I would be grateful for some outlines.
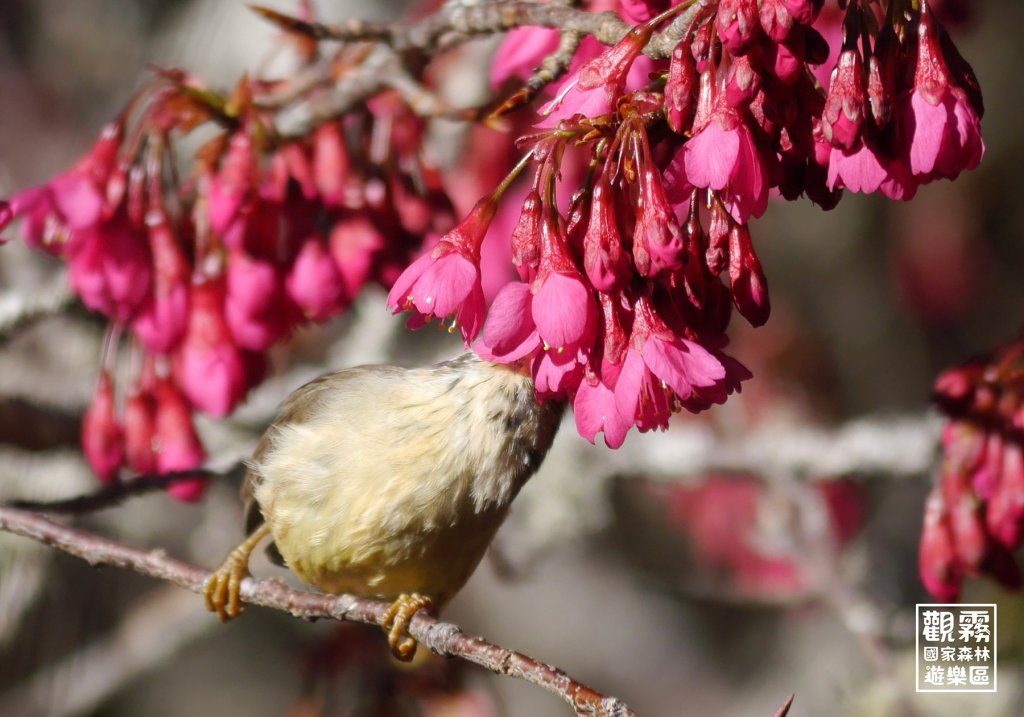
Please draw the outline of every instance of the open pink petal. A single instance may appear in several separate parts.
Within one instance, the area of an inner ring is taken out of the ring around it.
[[[548,345],[557,349],[569,346],[574,347],[585,339],[588,332],[592,330],[596,319],[596,310],[592,294],[579,278],[552,271],[544,281],[540,289],[533,298],[531,312],[539,334]]]

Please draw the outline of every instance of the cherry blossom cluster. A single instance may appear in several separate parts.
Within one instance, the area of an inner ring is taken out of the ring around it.
[[[266,371],[265,351],[306,322],[322,322],[343,312],[368,281],[390,286],[428,232],[445,231],[453,221],[450,202],[440,186],[438,172],[420,158],[420,143],[425,124],[392,94],[378,95],[364,110],[318,126],[308,137],[286,142],[273,136],[272,125],[252,101],[255,88],[244,82],[233,98],[221,100],[189,78],[171,72],[151,85],[103,133],[91,151],[75,166],[46,184],[15,194],[7,204],[6,221],[19,217],[26,243],[67,260],[71,286],[87,307],[108,317],[111,326],[102,373],[83,424],[83,450],[101,480],[117,481],[123,467],[142,474],[190,470],[206,459],[193,424],[194,410],[219,418],[230,414]],[[199,150],[193,176],[180,183],[176,177],[172,141],[201,124],[216,125],[220,131]],[[180,499],[198,499],[204,483],[185,481],[170,489]],[[118,347],[125,347],[130,360],[116,361]],[[114,377],[119,374],[126,388],[117,395]]]
[[[588,36],[580,43],[567,74],[549,89],[543,106],[519,109],[521,163],[457,225],[443,177],[421,157],[427,112],[437,111],[424,56],[389,48],[397,75],[389,81],[359,73],[381,31],[344,44],[330,59],[321,54],[315,25],[270,13],[297,41],[304,64],[292,79],[241,81],[232,95],[221,95],[182,71],[159,71],[73,169],[0,205],[0,228],[18,218],[26,243],[67,260],[71,285],[85,304],[111,321],[103,370],[83,428],[86,454],[101,479],[116,480],[125,466],[138,472],[188,470],[204,460],[192,413],[226,417],[266,372],[266,351],[302,324],[338,316],[369,281],[390,287],[389,308],[413,313],[412,326],[446,319],[481,356],[531,372],[539,399],[571,401],[581,435],[618,447],[630,429],[664,428],[677,410],[696,412],[725,401],[751,374],[724,350],[733,308],[754,326],[766,322],[770,309],[766,277],[751,240],[749,222],[765,213],[771,194],[833,207],[845,188],[908,200],[918,185],[975,167],[983,155],[980,90],[966,65],[925,0],[591,0],[585,12],[614,11],[633,28],[611,48]],[[529,26],[510,31],[491,71],[496,89],[524,79],[564,44],[559,29]],[[526,198],[512,206],[511,261],[497,291],[484,293],[480,245],[522,187]],[[317,114],[304,130],[283,137],[276,122],[291,100],[310,101],[341,86],[355,76],[343,109]],[[191,169],[179,177],[175,144],[200,127],[211,130]],[[668,36],[676,46],[661,60],[645,54]],[[178,489],[183,498],[199,495],[198,486]],[[424,242],[431,248],[409,265]]]
[[[519,140],[526,159],[494,193],[481,200],[467,218],[401,275],[387,301],[395,312],[413,311],[412,326],[450,317],[468,344],[488,360],[523,365],[533,374],[538,399],[572,401],[579,433],[593,442],[600,431],[609,447],[619,447],[632,426],[642,431],[666,427],[670,415],[684,408],[694,413],[726,400],[751,374],[724,351],[732,307],[754,326],[763,324],[770,312],[767,281],[751,240],[749,221],[764,214],[772,191],[789,200],[804,195],[826,208],[834,207],[844,188],[909,200],[918,185],[976,167],[985,149],[980,133],[981,97],[971,69],[958,54],[926,2],[841,2],[823,15],[823,0],[730,0],[672,3],[649,0],[591,3],[591,10],[614,10],[637,25],[613,48],[583,42],[570,71],[531,120],[532,130]],[[534,176],[512,236],[512,262],[518,274],[487,304],[481,287],[480,246],[508,185],[528,165]],[[558,32],[522,27],[510,34],[495,63],[495,84],[524,75],[558,47]],[[656,61],[642,54],[656,32],[674,23],[685,28],[669,59]],[[841,49],[824,84],[812,71],[827,62],[832,48],[821,31],[836,35]]]
[[[949,417],[942,436],[942,459],[937,482],[927,500],[919,557],[922,582],[935,597],[950,601],[958,595],[966,576],[990,575],[1007,587],[1020,588],[1023,579],[1012,554],[1024,541],[1024,342],[1017,341],[990,354],[944,372],[935,382],[934,397],[941,410]]]

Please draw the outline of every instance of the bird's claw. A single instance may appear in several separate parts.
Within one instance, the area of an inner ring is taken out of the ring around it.
[[[415,655],[417,644],[416,640],[408,634],[408,628],[414,614],[422,609],[429,611],[433,608],[433,602],[428,598],[418,594],[402,594],[391,604],[381,621],[381,626],[387,634],[388,643],[395,658],[405,662],[411,661]]]
[[[221,622],[226,622],[238,616],[245,610],[245,606],[240,599],[240,590],[242,581],[251,574],[248,569],[248,555],[243,555],[233,552],[221,567],[211,577],[206,586],[204,594],[207,609],[217,614]]]

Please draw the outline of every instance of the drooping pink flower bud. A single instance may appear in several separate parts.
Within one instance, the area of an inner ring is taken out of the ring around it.
[[[637,271],[641,276],[650,277],[662,271],[671,271],[681,267],[685,259],[685,247],[682,234],[673,210],[667,199],[660,171],[649,161],[639,172],[639,191],[635,211],[636,219],[634,229],[632,252]]]
[[[340,274],[347,296],[352,297],[357,296],[365,284],[372,276],[377,258],[388,242],[377,227],[365,213],[358,213],[338,220],[331,229],[328,240],[330,253]]]
[[[763,0],[760,9],[760,22],[762,28],[771,41],[778,43],[785,41],[792,31],[795,19],[786,6],[785,0]]]
[[[860,132],[866,112],[866,89],[863,63],[860,52],[855,49],[849,49],[842,52],[836,66],[833,70],[822,116],[822,128],[825,137],[834,146],[849,150],[860,140]]]
[[[759,12],[757,0],[721,0],[718,4],[716,23],[717,31],[722,43],[732,55],[739,56],[748,51],[761,30]]]
[[[767,159],[758,147],[750,130],[731,106],[721,94],[713,101],[707,121],[683,147],[686,175],[692,186],[711,189],[720,192],[726,207],[737,222],[744,223],[752,216],[759,218],[767,206],[769,184]]]
[[[734,222],[720,202],[712,205],[708,230],[708,243],[704,258],[704,264],[712,276],[717,276],[725,270],[729,262],[729,251],[730,231]]]
[[[304,243],[285,281],[285,285],[289,296],[308,318],[314,321],[323,321],[339,313],[349,303],[345,291],[345,285],[334,261],[327,249],[326,243],[321,237],[313,235]]]
[[[895,98],[896,73],[899,66],[899,41],[891,23],[886,23],[880,31],[875,43],[874,53],[868,58],[867,77],[867,97],[871,115],[878,130],[886,128],[892,117]]]
[[[945,503],[956,556],[960,564],[970,573],[976,574],[980,569],[987,555],[988,549],[988,540],[981,517],[978,500],[968,483],[967,477],[958,470],[942,476],[943,497]]]
[[[584,269],[591,284],[598,292],[611,292],[621,288],[628,282],[631,272],[628,256],[622,245],[622,239],[617,225],[614,206],[615,202],[606,172],[602,172],[598,178],[593,189],[589,220],[583,240],[583,257]]]
[[[963,571],[958,562],[954,547],[952,532],[950,528],[948,515],[941,491],[937,485],[930,493],[925,506],[924,524],[919,549],[919,570],[921,579],[926,589],[938,600],[948,602],[955,600],[959,593],[963,582]]]
[[[531,282],[535,278],[540,259],[540,246],[542,203],[539,193],[535,190],[531,190],[524,199],[520,216],[511,238],[512,260],[521,279],[526,282]]]
[[[665,88],[665,98],[666,118],[669,125],[674,132],[682,135],[688,128],[695,112],[698,86],[696,68],[689,45],[685,42],[680,42],[673,51]]]
[[[558,353],[574,358],[579,351],[588,352],[593,343],[597,326],[597,312],[593,293],[583,280],[568,249],[561,221],[552,207],[543,213],[541,227],[541,257],[538,272],[531,288],[534,295],[531,304],[531,313],[541,340]]]
[[[926,3],[923,2],[918,35],[918,54],[914,80],[914,89],[904,110],[903,121],[906,134],[910,137],[909,157],[910,169],[916,175],[933,175],[954,179],[962,170],[977,168],[986,148],[981,135],[980,119],[963,88],[955,84],[944,58],[938,35],[939,31]]]
[[[71,170],[52,179],[48,185],[48,199],[50,203],[45,211],[50,221],[71,232],[95,227],[109,213],[106,201],[106,184],[114,168],[124,132],[123,122],[107,124],[94,146]]]
[[[291,328],[291,314],[285,295],[283,279],[277,267],[269,262],[252,256],[242,251],[232,251],[229,255],[226,277],[227,290],[224,307],[224,314],[234,342],[237,346],[254,351],[263,351],[284,337]]]
[[[154,389],[156,406],[155,415],[154,447],[158,472],[162,474],[190,470],[200,467],[207,457],[194,427],[191,410],[184,397],[170,381],[159,381]],[[180,501],[193,502],[200,499],[208,486],[209,481],[205,477],[174,482],[168,489],[168,493]]]
[[[770,303],[766,278],[751,241],[749,230],[747,224],[733,224],[729,233],[729,265],[730,287],[734,303],[741,314],[755,327],[763,325],[768,319],[770,312]]]
[[[154,443],[156,439],[156,403],[152,394],[144,390],[135,390],[126,398],[123,418],[124,428],[125,462],[130,469],[140,474],[152,474],[158,471],[157,456],[154,450]]]
[[[339,207],[344,205],[346,183],[350,170],[350,161],[344,139],[343,130],[339,122],[326,122],[315,129],[313,140],[313,177],[321,200],[327,207]]]
[[[794,84],[802,77],[810,60],[807,56],[808,46],[808,41],[816,38],[815,31],[801,25],[796,25],[786,40],[780,43],[764,42],[763,63],[767,69],[768,74],[773,75],[785,85]]]
[[[163,211],[152,211],[147,217],[147,233],[150,251],[153,258],[153,282],[151,295],[131,324],[135,332],[148,349],[157,354],[165,354],[174,348],[184,335],[188,319],[190,265]]]
[[[656,26],[652,22],[635,27],[617,44],[586,63],[564,80],[556,97],[540,109],[543,119],[537,127],[554,127],[562,120],[577,114],[587,117],[596,117],[608,114],[614,109],[615,101],[623,94],[630,69],[650,40]]]
[[[749,54],[734,59],[730,66],[725,91],[726,102],[733,107],[739,108],[748,105],[761,88],[762,83],[760,74],[752,64]]]
[[[244,357],[232,340],[224,315],[224,283],[221,278],[194,283],[191,290],[191,308],[185,336],[172,357],[175,381],[193,406],[215,418],[226,417],[244,397],[249,385]]]
[[[208,193],[208,204],[210,227],[215,235],[222,236],[236,217],[246,198],[255,187],[256,175],[256,166],[252,139],[246,131],[239,131],[232,135],[228,149],[218,172],[209,182]]]
[[[1024,540],[1024,450],[1016,440],[1006,441],[1003,452],[1000,480],[987,504],[986,522],[988,533],[1008,549],[1016,549]]]
[[[113,384],[108,371],[102,371],[92,401],[83,418],[82,425],[82,445],[85,456],[95,474],[104,483],[109,484],[115,482],[125,457],[125,446],[123,429],[117,418]]]
[[[69,279],[71,286],[88,308],[101,312],[115,321],[124,322],[131,320],[150,295],[152,276],[152,259],[146,238],[134,228],[122,213],[87,230],[82,230],[68,253]]]

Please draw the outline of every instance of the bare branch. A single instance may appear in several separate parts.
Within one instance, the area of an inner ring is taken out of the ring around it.
[[[317,40],[332,40],[344,42],[361,42],[372,41],[386,43],[400,53],[414,51],[434,55],[476,36],[499,34],[521,27],[545,27],[593,37],[603,44],[612,45],[622,40],[632,27],[613,12],[594,13],[574,7],[569,3],[508,2],[499,0],[472,4],[449,3],[437,12],[414,24],[382,24],[353,20],[332,24],[305,21],[262,6],[252,6],[253,10],[269,21],[290,32],[302,34]],[[644,52],[656,59],[666,59],[703,5],[694,1],[691,6],[677,16],[667,29],[654,36]]]
[[[546,27],[561,30],[559,46],[527,81],[523,88],[502,104],[496,115],[503,114],[530,101],[547,85],[559,78],[568,68],[583,37],[592,36],[603,44],[616,44],[633,27],[611,12],[593,13],[573,7],[572,3],[495,2],[471,4],[449,3],[436,13],[414,24],[382,24],[353,20],[334,25],[307,21],[254,5],[253,10],[288,32],[299,33],[317,40],[335,40],[350,43],[366,43],[371,48],[357,66],[336,79],[332,77],[332,63],[319,63],[303,70],[295,79],[258,102],[262,107],[283,107],[317,86],[331,90],[299,110],[299,118],[278,120],[279,135],[285,139],[306,134],[312,126],[342,114],[354,106],[388,87],[398,90],[420,116],[476,119],[481,113],[473,108],[449,108],[418,81],[424,60],[448,50],[474,37],[503,33],[521,27]],[[695,1],[650,41],[643,53],[657,59],[667,58],[704,5]]]
[[[185,471],[170,472],[164,474],[138,475],[93,492],[70,498],[47,501],[19,500],[11,501],[8,506],[21,510],[53,513],[76,514],[91,512],[114,506],[131,497],[158,490],[165,489],[175,483],[199,479],[223,478],[227,473],[203,468],[198,468]]]
[[[580,715],[599,717],[628,717],[634,714],[628,706],[616,698],[603,695],[571,678],[560,669],[539,662],[525,655],[463,633],[457,625],[441,622],[420,612],[412,621],[408,632],[422,645],[441,655],[461,658],[499,674],[520,678],[550,691],[562,698]],[[209,571],[169,557],[163,550],[141,550],[89,533],[58,524],[39,514],[10,507],[0,507],[0,530],[30,538],[85,560],[93,565],[111,565],[169,582],[196,593],[202,593],[211,575]],[[389,603],[346,595],[333,596],[295,590],[276,580],[246,580],[242,584],[241,597],[245,602],[283,611],[304,619],[328,618],[378,625]]]

